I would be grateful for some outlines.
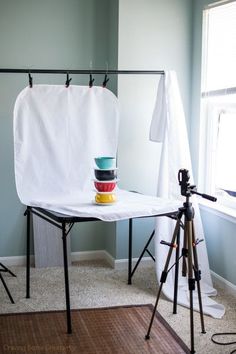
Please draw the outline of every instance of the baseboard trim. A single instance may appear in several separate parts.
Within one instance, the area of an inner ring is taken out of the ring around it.
[[[127,269],[128,265],[128,259],[116,259],[109,253],[105,250],[97,250],[94,251],[71,252],[71,260],[72,262],[88,260],[103,260],[107,262],[111,267],[118,270]],[[7,266],[26,266],[26,256],[11,256],[9,257],[0,257],[0,262]],[[149,267],[154,264],[153,260],[149,257],[143,257],[139,265],[140,268]],[[132,267],[134,267],[139,258],[132,258]],[[30,255],[30,263],[33,267],[34,263],[34,255]]]
[[[97,250],[95,251],[90,251],[72,252],[71,254],[71,258],[72,262],[80,261],[95,260],[104,260],[112,267],[114,267],[114,258],[105,250]]]
[[[1,263],[6,266],[25,266],[26,264],[26,256],[12,256],[8,257],[0,257],[0,263]],[[34,263],[34,255],[31,255],[30,258],[30,263],[33,267]]]
[[[94,251],[71,252],[71,258],[72,262],[87,260],[103,260],[107,262],[111,267],[117,270],[127,269],[128,265],[128,259],[116,259],[109,253],[105,250],[98,250]],[[213,271],[211,269],[211,273],[213,281],[229,293],[236,296],[236,285],[235,285]],[[11,256],[9,257],[0,257],[0,263],[2,263],[6,266],[26,266],[26,256]],[[153,260],[149,257],[143,257],[139,265],[140,268],[150,267],[154,265]],[[30,263],[33,267],[34,263],[34,255],[30,255]],[[133,258],[132,263],[132,267],[134,267],[138,259],[139,258]]]
[[[104,260],[113,267],[114,267],[114,259],[107,251],[103,250],[99,250],[95,251],[89,251],[75,252],[71,252],[71,261],[73,262],[77,261],[90,260],[97,260],[99,259]],[[0,263],[2,263],[7,266],[25,266],[26,264],[26,256],[11,256],[7,257],[0,257]],[[34,255],[30,255],[30,263],[33,267],[34,263]]]
[[[219,275],[213,271],[211,269],[211,273],[213,282],[215,282],[216,286],[218,283],[219,287],[220,287],[227,291],[227,292],[236,296],[236,285],[235,285]]]
[[[127,269],[128,265],[128,259],[117,259],[119,260],[114,260],[114,268],[118,270]],[[144,268],[153,266],[154,262],[150,257],[143,257],[139,265],[140,268]],[[133,258],[132,261],[132,266],[133,268],[136,264],[138,260],[138,258]]]
[[[71,255],[72,262],[87,260],[95,260],[99,259],[104,260],[113,268],[118,270],[127,269],[128,265],[128,259],[116,259],[109,253],[105,250],[100,250],[96,251],[90,251],[76,252],[72,252]],[[152,259],[149,257],[143,257],[141,263],[140,261],[139,267],[150,267],[154,263]],[[132,266],[133,268],[138,260],[138,258],[133,258],[132,262]]]

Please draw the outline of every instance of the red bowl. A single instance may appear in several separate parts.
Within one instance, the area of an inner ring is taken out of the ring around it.
[[[102,182],[94,181],[95,189],[96,187],[97,191],[102,192],[109,192],[113,191],[116,185],[116,182]]]

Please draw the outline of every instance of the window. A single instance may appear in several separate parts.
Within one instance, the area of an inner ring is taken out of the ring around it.
[[[236,1],[217,3],[204,11],[203,42],[202,85],[201,112],[201,129],[200,152],[200,172],[199,176],[200,186],[207,192],[217,196],[219,202],[224,205],[234,208],[236,208]]]

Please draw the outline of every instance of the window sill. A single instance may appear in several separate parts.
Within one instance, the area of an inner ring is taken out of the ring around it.
[[[200,209],[209,212],[227,220],[236,224],[236,209],[235,209],[228,207],[222,205],[217,202],[212,202],[205,200],[201,198],[198,198],[198,201]]]

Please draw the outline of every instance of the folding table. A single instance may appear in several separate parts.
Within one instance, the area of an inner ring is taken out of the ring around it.
[[[51,210],[47,210],[43,208],[31,206],[27,206],[25,213],[27,217],[27,252],[26,275],[26,298],[30,298],[30,251],[31,223],[31,214],[34,214],[57,227],[57,228],[61,229],[63,246],[64,268],[65,293],[66,303],[67,329],[67,333],[72,333],[70,298],[68,266],[67,255],[67,236],[75,223],[98,221],[103,221],[96,217],[86,216],[88,217],[82,217],[62,214]],[[136,266],[132,269],[132,255],[133,219],[148,217],[159,217],[163,216],[175,219],[178,211],[175,203],[171,206],[167,207],[165,211],[160,207],[160,212],[156,211],[156,213],[152,215],[147,211],[147,215],[137,216],[129,218],[128,245],[128,284],[131,284],[132,277],[147,247],[154,235],[154,231],[153,231],[138,260]],[[108,206],[104,206],[104,208],[109,208]],[[152,200],[156,200],[154,196]],[[160,202],[160,198],[156,198]]]

